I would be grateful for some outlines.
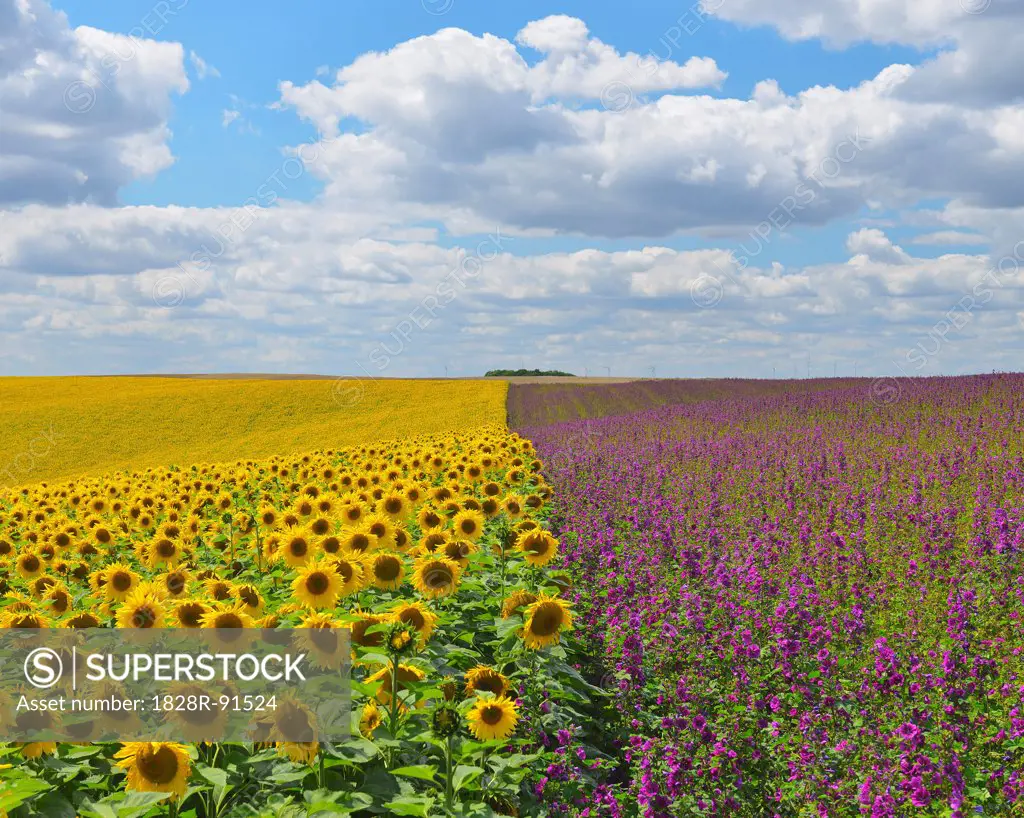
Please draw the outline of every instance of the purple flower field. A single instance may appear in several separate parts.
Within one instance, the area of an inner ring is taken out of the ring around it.
[[[605,673],[604,686],[617,687],[618,768],[602,787],[555,804],[551,811],[582,815],[903,816],[1024,815],[1024,375],[902,380],[876,396],[866,380],[823,391],[730,398],[665,406],[629,415],[516,429],[534,441],[554,485],[565,564],[574,573],[579,635]],[[569,790],[559,769],[545,782],[553,802]],[[518,400],[529,409],[530,393],[522,390]]]

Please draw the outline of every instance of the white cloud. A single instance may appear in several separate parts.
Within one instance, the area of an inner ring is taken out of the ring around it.
[[[221,76],[219,70],[209,64],[193,50],[189,52],[189,59],[200,80],[210,77],[218,78]]]
[[[620,375],[657,365],[659,374],[751,374],[776,364],[785,375],[792,355],[839,360],[881,372],[977,286],[1024,238],[1022,108],[1009,97],[987,107],[961,101],[959,85],[945,99],[925,93],[919,77],[935,68],[894,65],[852,88],[814,87],[788,95],[770,78],[758,83],[747,100],[700,94],[725,76],[713,61],[699,56],[658,61],[622,53],[592,37],[583,21],[560,15],[528,23],[512,41],[450,28],[370,54],[304,85],[281,82],[279,105],[320,128],[324,141],[284,152],[292,172],[317,174],[325,193],[311,204],[285,200],[293,189],[269,185],[276,166],[251,185],[256,208],[110,207],[120,186],[170,165],[170,95],[188,90],[183,47],[68,26],[45,6],[0,0],[0,23],[19,20],[21,35],[0,40],[0,91],[23,99],[1,122],[0,201],[19,205],[0,212],[0,359],[5,372],[276,369],[332,372],[374,368],[373,349],[401,347],[385,374],[439,374],[440,360],[467,374],[521,359],[568,369],[612,365]],[[997,366],[1019,352],[1022,277],[1011,269],[936,360],[949,369]],[[899,16],[867,3],[842,5],[849,17],[834,18],[834,3],[800,23],[803,37],[847,29],[848,39],[900,37],[900,42],[937,42],[949,13],[923,1]],[[784,267],[773,258],[779,234],[840,220],[866,226],[849,234],[843,262]],[[912,211],[923,199],[948,202],[915,223],[932,233],[908,241],[961,244],[964,234],[991,245],[990,253],[914,257],[882,231],[890,213]],[[93,119],[69,116],[62,103],[63,88],[128,43],[137,51],[97,94]],[[664,237],[699,233],[719,244],[752,231],[766,236],[754,258],[740,260],[721,247],[684,251],[664,247]],[[614,238],[637,242],[633,249],[546,253],[526,249],[526,238],[569,235],[584,244]],[[234,131],[245,128],[245,103],[233,99],[221,122]],[[501,251],[483,263],[493,250],[476,235],[500,230]],[[766,15],[763,7],[736,0],[737,14]],[[455,300],[438,307],[440,283],[447,281]],[[54,66],[53,75],[33,68],[40,55]],[[425,306],[437,315],[420,327]]]
[[[800,202],[793,219],[806,226],[855,215],[864,206],[905,207],[924,198],[950,198],[989,208],[1024,205],[1024,191],[1013,181],[1024,174],[1024,147],[1019,138],[1018,109],[1006,107],[986,115],[954,104],[908,100],[904,91],[919,69],[895,64],[854,88],[816,87],[788,96],[772,80],[759,83],[748,100],[671,92],[644,103],[641,92],[676,84],[685,67],[671,62],[631,62],[589,36],[583,23],[559,16],[524,27],[519,43],[546,50],[542,60],[528,66],[512,42],[450,28],[403,43],[388,52],[364,55],[338,72],[336,85],[281,83],[281,103],[331,135],[344,118],[355,117],[366,125],[360,134],[341,134],[310,166],[326,185],[326,200],[346,211],[363,203],[389,201],[407,213],[437,219],[456,231],[459,222],[503,224],[514,230],[572,233],[597,237],[660,237],[693,229],[707,235],[741,233],[796,196]],[[625,86],[626,109],[574,108],[565,99],[598,95],[617,75]]]
[[[901,247],[894,245],[891,241],[881,230],[873,228],[863,228],[849,235],[846,244],[847,250],[855,255],[856,263],[873,262],[883,262],[890,265],[901,265],[911,263],[911,258]]]
[[[3,114],[0,118],[0,206],[39,201],[60,204],[70,201],[114,202],[117,190],[134,179],[156,173],[172,164],[167,125],[173,93],[184,93],[188,88],[181,45],[110,33],[84,26],[71,30],[64,15],[53,11],[40,0],[0,0],[0,97],[3,101]]]
[[[885,44],[905,44],[924,49],[939,47],[939,53],[926,61],[902,91],[910,98],[934,100],[957,100],[961,105],[985,107],[1020,100],[1024,93],[1024,4],[1015,0],[776,0],[703,0],[708,13],[739,24],[772,26],[790,40],[820,39],[837,48],[863,41]]]

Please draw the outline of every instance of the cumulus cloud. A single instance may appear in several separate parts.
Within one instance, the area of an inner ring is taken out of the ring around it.
[[[759,83],[748,100],[684,93],[678,86],[687,66],[653,59],[629,60],[593,38],[581,21],[561,16],[532,23],[519,32],[518,46],[542,51],[543,59],[529,66],[513,42],[450,28],[400,44],[390,51],[365,55],[338,72],[334,85],[282,83],[280,102],[328,133],[336,133],[340,121],[355,117],[365,126],[360,133],[344,133],[310,166],[326,183],[326,199],[349,209],[359,201],[391,199],[401,207],[421,206],[455,230],[457,221],[502,223],[513,229],[607,237],[661,237],[686,231],[718,235],[760,223],[779,204],[800,197],[799,223],[812,226],[852,215],[871,201],[903,206],[924,198],[954,198],[990,208],[1024,205],[1024,192],[1012,181],[1024,174],[1024,150],[1015,108],[984,115],[950,103],[909,101],[903,91],[919,69],[895,64],[854,88],[816,87],[788,96],[771,80]],[[599,95],[616,81],[622,86],[610,106],[573,107],[564,98]],[[660,84],[675,90],[646,101],[641,96]]]
[[[909,99],[957,101],[960,105],[974,107],[1021,101],[1024,96],[1024,5],[1017,0],[841,0],[779,0],[769,3],[758,0],[703,0],[705,11],[733,23],[771,26],[792,40],[821,39],[832,47],[844,47],[857,42],[912,45],[923,50],[936,48],[940,51],[921,65],[902,91]]]
[[[781,25],[788,36],[936,44],[948,50],[920,66],[894,65],[850,88],[812,87],[789,95],[768,77],[741,100],[708,95],[726,76],[713,60],[697,55],[670,61],[621,52],[593,37],[583,21],[562,14],[527,23],[512,40],[449,28],[366,55],[306,83],[281,82],[278,106],[317,126],[319,141],[290,147],[236,208],[114,207],[118,188],[171,163],[167,125],[172,95],[187,90],[183,46],[69,26],[40,2],[0,0],[0,93],[21,100],[0,125],[0,306],[0,367],[9,372],[297,370],[395,375],[438,374],[444,361],[458,374],[528,360],[559,368],[613,365],[621,375],[657,366],[659,374],[787,374],[793,356],[854,364],[864,373],[911,365],[906,356],[952,309],[964,314],[955,336],[927,365],[974,370],[1011,361],[1019,342],[1024,245],[1023,110],[1003,89],[989,108],[963,103],[953,83],[947,99],[926,93],[920,79],[943,54],[961,53],[979,40],[941,34],[947,22],[978,25],[935,3],[912,3],[898,13],[878,4],[823,2],[816,17],[794,0],[791,22],[777,21],[762,3],[730,2],[738,21]],[[774,259],[777,234],[839,221],[869,225],[850,233],[835,263],[783,266]],[[913,224],[932,232],[911,243],[989,243],[988,253],[916,256],[880,229],[891,220],[857,217],[912,211],[923,200],[943,202]],[[754,234],[764,239],[751,259],[718,247],[680,251],[664,240],[690,233],[725,241]],[[91,110],[72,116],[64,101],[65,87],[99,76]],[[531,239],[570,235],[598,246],[573,252],[540,252]],[[290,201],[296,174],[315,173],[325,189],[314,202]],[[95,74],[128,43],[136,52],[113,72]],[[245,105],[233,99],[221,122],[239,130]],[[633,241],[632,249],[601,249],[609,238]],[[41,55],[55,70],[33,71]]]
[[[189,88],[180,44],[130,37],[84,26],[71,30],[65,17],[39,0],[0,0],[0,94],[4,108],[0,123],[0,206],[40,201],[58,205],[71,201],[93,201],[113,205],[118,189],[132,180],[159,172],[173,163],[167,126],[172,94],[184,93]]]

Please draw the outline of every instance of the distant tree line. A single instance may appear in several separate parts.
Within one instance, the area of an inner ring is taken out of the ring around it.
[[[510,370],[506,369],[489,370],[485,373],[485,377],[533,377],[546,376],[577,377],[572,373],[554,370],[523,369]]]

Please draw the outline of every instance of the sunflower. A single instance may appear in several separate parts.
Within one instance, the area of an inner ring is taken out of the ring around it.
[[[477,550],[476,545],[469,540],[451,540],[444,545],[442,552],[443,556],[458,564],[462,569],[466,569],[469,564],[468,556]]]
[[[47,574],[42,574],[30,583],[30,591],[35,598],[40,599],[44,597],[49,589],[57,585],[58,579]]]
[[[340,625],[327,612],[315,612],[304,615],[297,628],[302,631],[298,641],[310,653],[311,661],[320,669],[339,669],[346,661],[346,651],[341,649],[342,644],[338,632]]]
[[[117,615],[117,625],[122,628],[163,628],[166,620],[166,610],[157,596],[147,589],[140,588],[132,593],[121,603],[121,607]]]
[[[213,608],[203,615],[200,621],[201,627],[208,629],[242,629],[254,627],[253,619],[237,605],[222,605]]]
[[[363,560],[353,555],[331,560],[335,570],[342,580],[342,584],[339,590],[339,595],[345,597],[364,589],[370,583],[366,567]]]
[[[15,611],[9,610],[0,616],[0,626],[11,629],[47,629],[51,627],[50,619],[46,616],[33,610]]]
[[[428,504],[421,508],[417,515],[417,522],[420,529],[425,531],[430,529],[439,528],[444,525],[445,520],[438,510]]]
[[[102,587],[107,599],[114,602],[123,602],[128,596],[138,585],[140,581],[139,575],[128,566],[122,563],[113,563],[104,569],[105,582]]]
[[[340,595],[344,584],[341,577],[333,565],[324,562],[317,561],[308,563],[299,569],[298,575],[292,582],[292,593],[301,603],[310,608],[334,608]]]
[[[273,528],[278,520],[279,513],[273,505],[265,504],[260,507],[257,517],[258,523],[267,529]]]
[[[483,535],[484,521],[485,519],[483,514],[474,510],[467,509],[457,513],[453,519],[452,526],[458,537],[472,541],[478,540]]]
[[[118,760],[117,766],[127,771],[126,789],[147,792],[160,792],[172,794],[172,798],[182,798],[185,794],[191,770],[191,764],[187,747],[182,744],[167,742],[131,742],[125,744],[113,757]]]
[[[340,538],[343,550],[350,554],[361,555],[373,551],[376,547],[378,539],[362,526],[358,528],[352,527],[345,528],[341,533]]]
[[[507,696],[511,690],[511,682],[509,678],[494,669],[484,665],[479,665],[466,672],[466,692],[470,695],[480,691],[490,693],[497,698]]]
[[[151,569],[166,568],[174,568],[186,557],[180,541],[163,536],[153,540],[146,546],[146,561]]]
[[[451,534],[439,527],[438,528],[428,529],[424,531],[414,553],[421,554],[434,554],[443,548],[451,539]]]
[[[572,628],[572,616],[568,603],[556,597],[542,595],[526,609],[523,636],[526,648],[539,649],[559,642],[561,631]]]
[[[439,618],[424,605],[418,602],[403,602],[396,604],[391,610],[391,615],[401,622],[413,627],[419,635],[420,646],[425,645],[436,626]]]
[[[279,754],[285,756],[295,763],[311,765],[316,758],[319,751],[319,742],[277,742],[275,745]]]
[[[232,582],[215,577],[211,577],[203,581],[203,588],[205,592],[213,601],[222,603],[231,600],[235,597],[235,589]]]
[[[235,586],[234,591],[234,596],[238,601],[242,610],[255,619],[262,616],[265,608],[265,602],[256,586],[252,584],[247,583]]]
[[[432,557],[419,560],[414,571],[414,584],[418,591],[423,595],[429,598],[436,598],[453,593],[458,586],[461,570],[458,564],[446,558],[440,557]]]
[[[186,600],[176,604],[172,611],[172,621],[180,628],[197,628],[202,627],[204,618],[213,610],[205,603],[200,601]]]
[[[534,566],[541,567],[551,562],[557,554],[559,541],[548,532],[539,528],[520,533],[516,541],[516,546],[524,555],[527,562]]]
[[[25,579],[33,579],[41,575],[44,571],[44,566],[41,558],[34,550],[26,549],[18,557],[16,561],[16,570],[21,577]]]
[[[394,537],[394,548],[401,553],[407,552],[412,547],[412,540],[407,530],[403,528],[396,528],[393,533]]]
[[[329,534],[318,539],[315,543],[315,549],[320,553],[333,556],[341,552],[342,546],[341,540],[336,534]]]
[[[363,707],[360,718],[359,725],[360,732],[366,739],[372,739],[374,731],[382,724],[383,720],[382,714],[375,701],[371,700]]]
[[[310,531],[317,537],[324,537],[333,531],[335,526],[332,520],[323,514],[318,514],[311,519],[308,526]]]
[[[188,584],[191,578],[190,573],[181,567],[157,576],[157,581],[165,592],[169,597],[176,598],[185,596],[188,589]]]
[[[98,617],[91,613],[85,612],[76,615],[60,623],[62,627],[70,629],[76,629],[95,628],[100,627],[101,623]]]
[[[373,555],[370,559],[370,572],[372,576],[372,585],[382,590],[397,590],[402,584],[405,573],[405,563],[398,554],[384,552]]]
[[[355,616],[348,624],[350,631],[350,639],[352,644],[365,648],[380,648],[384,643],[385,635],[383,630],[367,633],[370,628],[379,625],[392,621],[392,617],[385,614],[374,614],[357,611],[351,616]]]
[[[523,612],[522,610],[537,601],[537,595],[525,590],[520,589],[513,592],[503,603],[501,614],[502,618],[509,618],[514,614]]]
[[[506,515],[511,519],[519,519],[524,513],[522,502],[518,496],[510,495],[501,502],[501,506]]]
[[[296,528],[287,531],[282,534],[280,543],[277,550],[277,554],[289,567],[296,568],[303,565],[312,558],[314,549],[313,544],[314,536],[306,528]]]
[[[375,698],[382,706],[387,707],[391,705],[392,683],[391,665],[387,665],[365,679],[368,684],[381,683]],[[402,684],[422,682],[427,674],[419,668],[409,664],[399,663],[398,668],[398,679],[399,695]],[[422,701],[417,706],[423,707]]]
[[[174,733],[191,742],[211,741],[223,736],[228,719],[228,710],[213,705],[204,707],[200,706],[192,708],[173,708],[164,715],[166,720],[175,723]],[[209,688],[193,682],[178,682],[170,685],[167,690],[168,696],[183,696],[187,702],[189,696],[194,697],[193,701],[201,702],[203,696],[210,696]]]
[[[519,718],[515,703],[506,697],[488,699],[479,699],[467,713],[467,719],[470,732],[480,741],[484,741],[498,739],[503,740],[508,738],[514,731]]]
[[[388,515],[381,513],[374,513],[367,516],[362,525],[369,534],[376,538],[376,547],[380,549],[389,549],[394,547],[394,532],[397,527],[395,523]]]
[[[39,758],[44,755],[55,754],[57,751],[57,744],[53,742],[33,742],[31,743],[24,743],[20,745],[20,750],[23,757],[27,759],[34,759]]]
[[[381,513],[386,515],[393,521],[397,522],[402,521],[409,516],[410,508],[409,500],[399,491],[386,492],[378,503],[378,507]]]

